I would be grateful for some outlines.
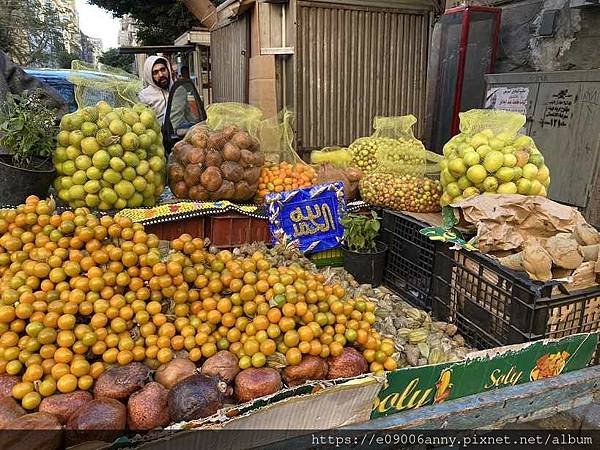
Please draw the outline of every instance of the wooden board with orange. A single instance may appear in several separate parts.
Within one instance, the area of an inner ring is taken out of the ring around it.
[[[267,194],[273,192],[281,192],[289,190],[313,186],[316,179],[316,171],[310,166],[302,163],[292,164],[284,161],[276,165],[263,167],[260,175],[257,195],[255,200],[257,204],[262,204]]]

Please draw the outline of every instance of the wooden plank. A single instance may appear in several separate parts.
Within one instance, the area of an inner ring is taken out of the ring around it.
[[[595,366],[556,377],[470,396],[433,406],[428,406],[341,428],[340,431],[387,431],[407,429],[436,430],[444,429],[457,430],[493,429],[502,427],[508,423],[516,423],[542,419],[573,408],[589,404],[600,397],[600,366]],[[278,442],[262,448],[277,449],[303,448],[308,440],[306,436]],[[378,446],[378,448],[395,448],[394,444]]]

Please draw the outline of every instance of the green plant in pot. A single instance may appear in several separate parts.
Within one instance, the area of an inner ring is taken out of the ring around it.
[[[353,275],[356,280],[362,284],[370,284],[375,287],[381,284],[385,265],[385,259],[387,251],[387,247],[384,243],[377,241],[381,226],[379,218],[375,212],[372,212],[370,216],[355,214],[349,214],[341,219],[341,224],[345,227],[342,250],[344,257],[344,269]]]
[[[52,161],[52,157],[56,144],[56,136],[58,132],[58,127],[56,123],[56,111],[48,107],[40,90],[24,91],[20,96],[9,93],[0,105],[0,206],[21,204],[30,194],[45,197],[56,173]]]

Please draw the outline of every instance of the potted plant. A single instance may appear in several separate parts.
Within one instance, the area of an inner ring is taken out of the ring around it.
[[[0,103],[0,206],[21,204],[28,195],[36,195],[41,198],[45,198],[55,175],[55,171],[51,157],[55,148],[58,129],[56,122],[56,111],[48,107],[43,100],[43,94],[40,90],[24,91],[19,97],[8,92],[4,102]]]
[[[385,259],[387,251],[387,245],[376,240],[380,229],[380,224],[379,219],[376,213],[372,212],[371,217],[362,215],[350,214],[342,218],[341,223],[345,228],[343,239],[342,251],[344,258],[344,269],[351,273],[358,282],[362,284],[370,284],[374,287],[379,286],[382,281],[385,264]]]

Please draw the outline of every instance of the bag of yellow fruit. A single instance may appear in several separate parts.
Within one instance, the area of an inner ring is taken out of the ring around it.
[[[415,138],[412,128],[417,121],[416,117],[411,115],[392,117],[375,117],[373,123],[374,132],[372,136],[357,139],[350,146],[354,166],[366,173],[377,171],[399,175],[408,175],[416,177],[422,177],[426,169],[426,150],[421,141]]]
[[[443,148],[444,159],[440,163],[440,180],[444,189],[441,201],[442,206],[476,195],[488,193],[507,194],[536,195],[546,196],[550,181],[550,173],[543,156],[530,137],[519,133],[526,121],[525,116],[518,113],[495,110],[471,110],[460,114],[460,133],[449,140]]]

